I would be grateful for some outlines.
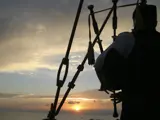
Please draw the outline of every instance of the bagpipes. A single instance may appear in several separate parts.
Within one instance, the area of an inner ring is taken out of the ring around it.
[[[69,64],[69,56],[72,45],[72,44],[76,30],[81,12],[83,6],[84,0],[80,0],[79,5],[74,23],[69,42],[65,57],[63,58],[58,70],[57,77],[57,90],[55,98],[54,103],[51,103],[51,107],[47,117],[48,118],[43,120],[56,120],[56,118],[55,118],[59,113],[64,103],[70,92],[75,86],[76,79],[77,79],[80,73],[81,72],[83,71],[85,63],[88,59],[88,64],[90,65],[94,65],[96,61],[95,62],[94,55],[94,48],[93,50],[94,45],[98,42],[99,47],[102,54],[100,55],[103,55],[102,39],[101,41],[100,36],[105,26],[112,14],[113,13],[113,36],[113,41],[115,41],[117,36],[116,37],[117,23],[117,8],[129,7],[132,6],[139,5],[139,0],[136,2],[138,3],[124,5],[120,6],[117,6],[118,0],[112,0],[113,4],[114,5],[110,8],[94,12],[93,10],[94,6],[92,5],[88,6],[88,8],[90,11],[89,18],[88,16],[89,30],[89,44],[88,51],[84,58],[84,59],[81,64],[77,67],[77,70],[71,82],[69,82],[67,91],[65,92],[64,96],[61,101],[59,105],[60,106],[57,106],[60,93],[61,89],[63,86],[66,80],[68,74]],[[110,10],[100,29],[99,29],[94,15],[96,14],[108,10]],[[117,110],[117,105],[116,107],[117,101],[116,103],[116,98],[113,99],[114,110],[113,117],[117,118],[119,116]],[[94,31],[96,35],[92,43],[91,38],[91,28],[90,30],[91,24],[91,17],[92,19],[92,20]],[[60,77],[62,69],[65,65],[65,72],[62,80],[60,80]],[[116,89],[110,89],[110,91],[114,94],[116,93]],[[146,1],[147,0],[142,0],[141,3],[145,3]],[[107,91],[107,87],[105,91],[106,93]],[[107,84],[107,81],[106,82]]]
[[[135,3],[127,5],[117,6],[117,4],[118,0],[112,0],[113,4],[113,7],[99,11],[94,12],[93,9],[94,6],[92,5],[88,6],[88,8],[90,11],[88,22],[89,26],[89,36],[88,59],[88,64],[90,65],[94,65],[95,70],[98,78],[99,79],[101,84],[100,91],[104,91],[109,94],[109,92],[112,92],[113,94],[113,104],[114,108],[113,117],[117,118],[118,116],[117,108],[116,104],[119,103],[119,100],[115,97],[116,91],[120,91],[122,89],[123,83],[121,79],[125,79],[125,57],[119,55],[119,56],[111,60],[106,60],[110,57],[109,53],[113,54],[111,52],[115,46],[114,43],[115,41],[118,45],[118,38],[116,42],[117,34],[116,36],[117,24],[117,8],[129,7],[132,6],[136,5],[136,11],[139,18],[142,24],[143,22],[142,17],[139,11],[139,7],[144,6],[145,6],[147,2],[146,0],[142,0],[141,2],[137,1],[137,3]],[[112,26],[113,30],[113,44],[111,44],[108,48],[103,51],[103,48],[101,43],[102,41],[100,38],[101,28],[99,31],[98,26],[98,25],[95,18],[95,14],[100,13],[98,12],[108,11],[106,10],[110,10],[110,11],[107,18],[102,25],[101,29],[105,23],[106,24],[112,12],[113,12]],[[94,60],[94,49],[91,47],[94,45],[91,45],[91,32],[90,27],[91,19],[92,17],[92,20],[94,31],[97,36],[96,38],[100,49],[101,54],[98,57],[95,63]],[[134,36],[128,32],[129,33],[123,33],[126,34],[125,37],[127,36],[127,38],[133,41],[131,44],[130,42],[130,47],[128,51],[131,51],[132,47],[133,49],[134,43]],[[106,62],[111,62],[114,66],[109,65],[110,63],[106,67]],[[124,68],[123,70],[121,69]]]
[[[126,78],[125,75],[127,71],[127,68],[125,68],[127,64],[124,63],[127,61],[125,61],[128,56],[131,52],[133,47],[134,47],[136,37],[135,34],[134,30],[131,32],[126,32],[122,33],[117,37],[116,38],[117,19],[116,13],[114,13],[113,16],[113,28],[114,32],[113,39],[114,42],[106,49],[99,55],[94,65],[95,70],[97,74],[98,79],[99,79],[101,84],[100,91],[107,91],[107,90],[112,92],[116,90],[118,91],[121,90],[123,82],[125,82],[122,80]],[[145,29],[146,23],[145,23],[148,19],[152,19],[153,18],[148,18],[146,17],[147,20],[144,20],[144,17],[141,12],[145,10],[149,11],[149,16],[153,15],[154,18],[153,19],[156,20],[156,14],[155,16],[156,7],[152,5],[147,6],[146,2],[148,1],[144,0],[139,3],[139,1],[137,1],[136,6],[136,8],[134,12],[134,16],[136,20],[136,27],[138,26],[139,29]],[[93,25],[94,31],[98,31],[96,25],[97,27],[97,23],[95,23],[95,18],[93,14],[94,13],[93,10],[89,10],[91,11],[90,14],[92,17]],[[130,44],[125,44],[120,43],[120,39],[128,39],[122,41]],[[118,49],[116,49],[119,52],[114,51],[115,49],[118,45]],[[111,54],[116,54],[118,55],[115,57],[112,55],[112,57]],[[112,62],[110,59],[109,61],[111,55],[112,59]],[[99,43],[100,40],[96,41]],[[131,6],[135,4],[130,4]],[[124,50],[124,47],[126,47],[126,48]],[[109,65],[112,64],[113,66]],[[121,45],[125,45],[125,46],[123,46]],[[126,45],[128,45],[127,48]],[[125,53],[122,52],[126,51],[125,52]],[[101,46],[100,49],[101,51]],[[109,62],[111,63],[106,63]],[[120,54],[121,52],[121,56]]]

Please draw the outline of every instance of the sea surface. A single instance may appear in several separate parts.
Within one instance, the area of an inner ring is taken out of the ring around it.
[[[47,112],[8,112],[4,111],[6,112],[2,111],[4,112],[0,112],[0,120],[44,120],[42,119],[46,118],[47,114]],[[90,119],[97,120],[115,120],[112,116],[112,115],[92,114],[75,113],[74,113],[61,113],[55,118],[58,120],[92,120]]]

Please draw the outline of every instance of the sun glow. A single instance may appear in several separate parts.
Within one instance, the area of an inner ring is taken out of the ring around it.
[[[73,107],[73,110],[77,112],[81,110],[81,107],[77,105]]]
[[[75,110],[78,111],[81,109],[78,107],[76,107]]]

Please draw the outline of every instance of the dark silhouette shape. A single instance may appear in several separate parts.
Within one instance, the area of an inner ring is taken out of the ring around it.
[[[123,99],[122,106],[122,114],[121,119],[124,120],[151,120],[158,119],[160,112],[158,108],[160,107],[160,93],[159,84],[158,82],[160,78],[159,79],[159,74],[158,70],[160,67],[160,33],[157,32],[155,28],[156,28],[157,22],[157,15],[156,6],[150,5],[146,6],[143,6],[139,8],[139,9],[141,13],[144,26],[143,27],[139,29],[137,25],[137,23],[135,23],[133,33],[135,37],[135,45],[127,61],[127,70],[126,72],[128,76],[127,77],[123,83],[122,92]],[[133,15],[133,20],[138,22],[138,18],[136,16],[136,10]]]
[[[47,117],[48,119],[52,118],[53,112],[52,114],[53,110],[53,103],[51,103],[50,108],[50,110]]]
[[[160,75],[159,71],[160,65],[160,33],[156,31],[157,21],[157,8],[153,5],[142,4],[139,6],[137,6],[133,14],[133,18],[134,28],[132,32],[127,34],[132,34],[135,39],[133,48],[127,58],[122,55],[118,50],[113,48],[109,50],[105,58],[104,66],[103,70],[106,81],[101,79],[101,90],[117,90],[121,89],[123,91],[115,95],[115,96],[118,102],[122,101],[122,105],[121,120],[152,120],[159,119],[160,112],[159,107],[160,109],[160,89],[159,85]],[[114,95],[111,95],[113,99]],[[125,40],[125,35],[121,39],[124,37]],[[98,76],[99,78],[102,76]]]

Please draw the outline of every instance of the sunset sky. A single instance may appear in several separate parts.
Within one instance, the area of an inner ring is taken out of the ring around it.
[[[54,96],[56,92],[56,85],[57,71],[62,59],[65,55],[71,31],[78,6],[79,0],[1,0],[0,3],[0,109],[15,110],[49,110],[49,104],[54,100]],[[82,110],[95,109],[95,110],[112,109],[112,103],[106,93],[98,92],[100,85],[95,73],[93,67],[86,64],[83,72],[81,73],[76,82],[76,86],[65,103],[63,109],[68,110],[78,109]],[[85,0],[82,11],[69,58],[70,60],[69,72],[66,83],[62,89],[61,96],[66,91],[68,82],[71,80],[77,69],[77,67],[82,61],[86,53],[88,45],[88,25],[87,21],[89,12],[87,6],[91,4],[95,5],[95,10],[99,10],[113,6],[111,0]],[[130,31],[133,27],[131,18],[134,7],[127,8],[119,9],[118,14],[119,18],[118,29],[118,33],[125,31]],[[110,19],[103,32],[101,38],[103,42],[104,49],[112,42],[112,24]],[[108,13],[106,12],[96,15],[97,20],[100,26]],[[148,2],[157,5],[158,12],[160,8],[160,0],[148,0]],[[120,0],[119,5],[136,2],[136,0]],[[95,56],[99,56],[99,50],[97,46],[95,49]],[[160,30],[160,26],[158,25],[156,30]],[[158,16],[158,21],[160,20],[160,16]]]

